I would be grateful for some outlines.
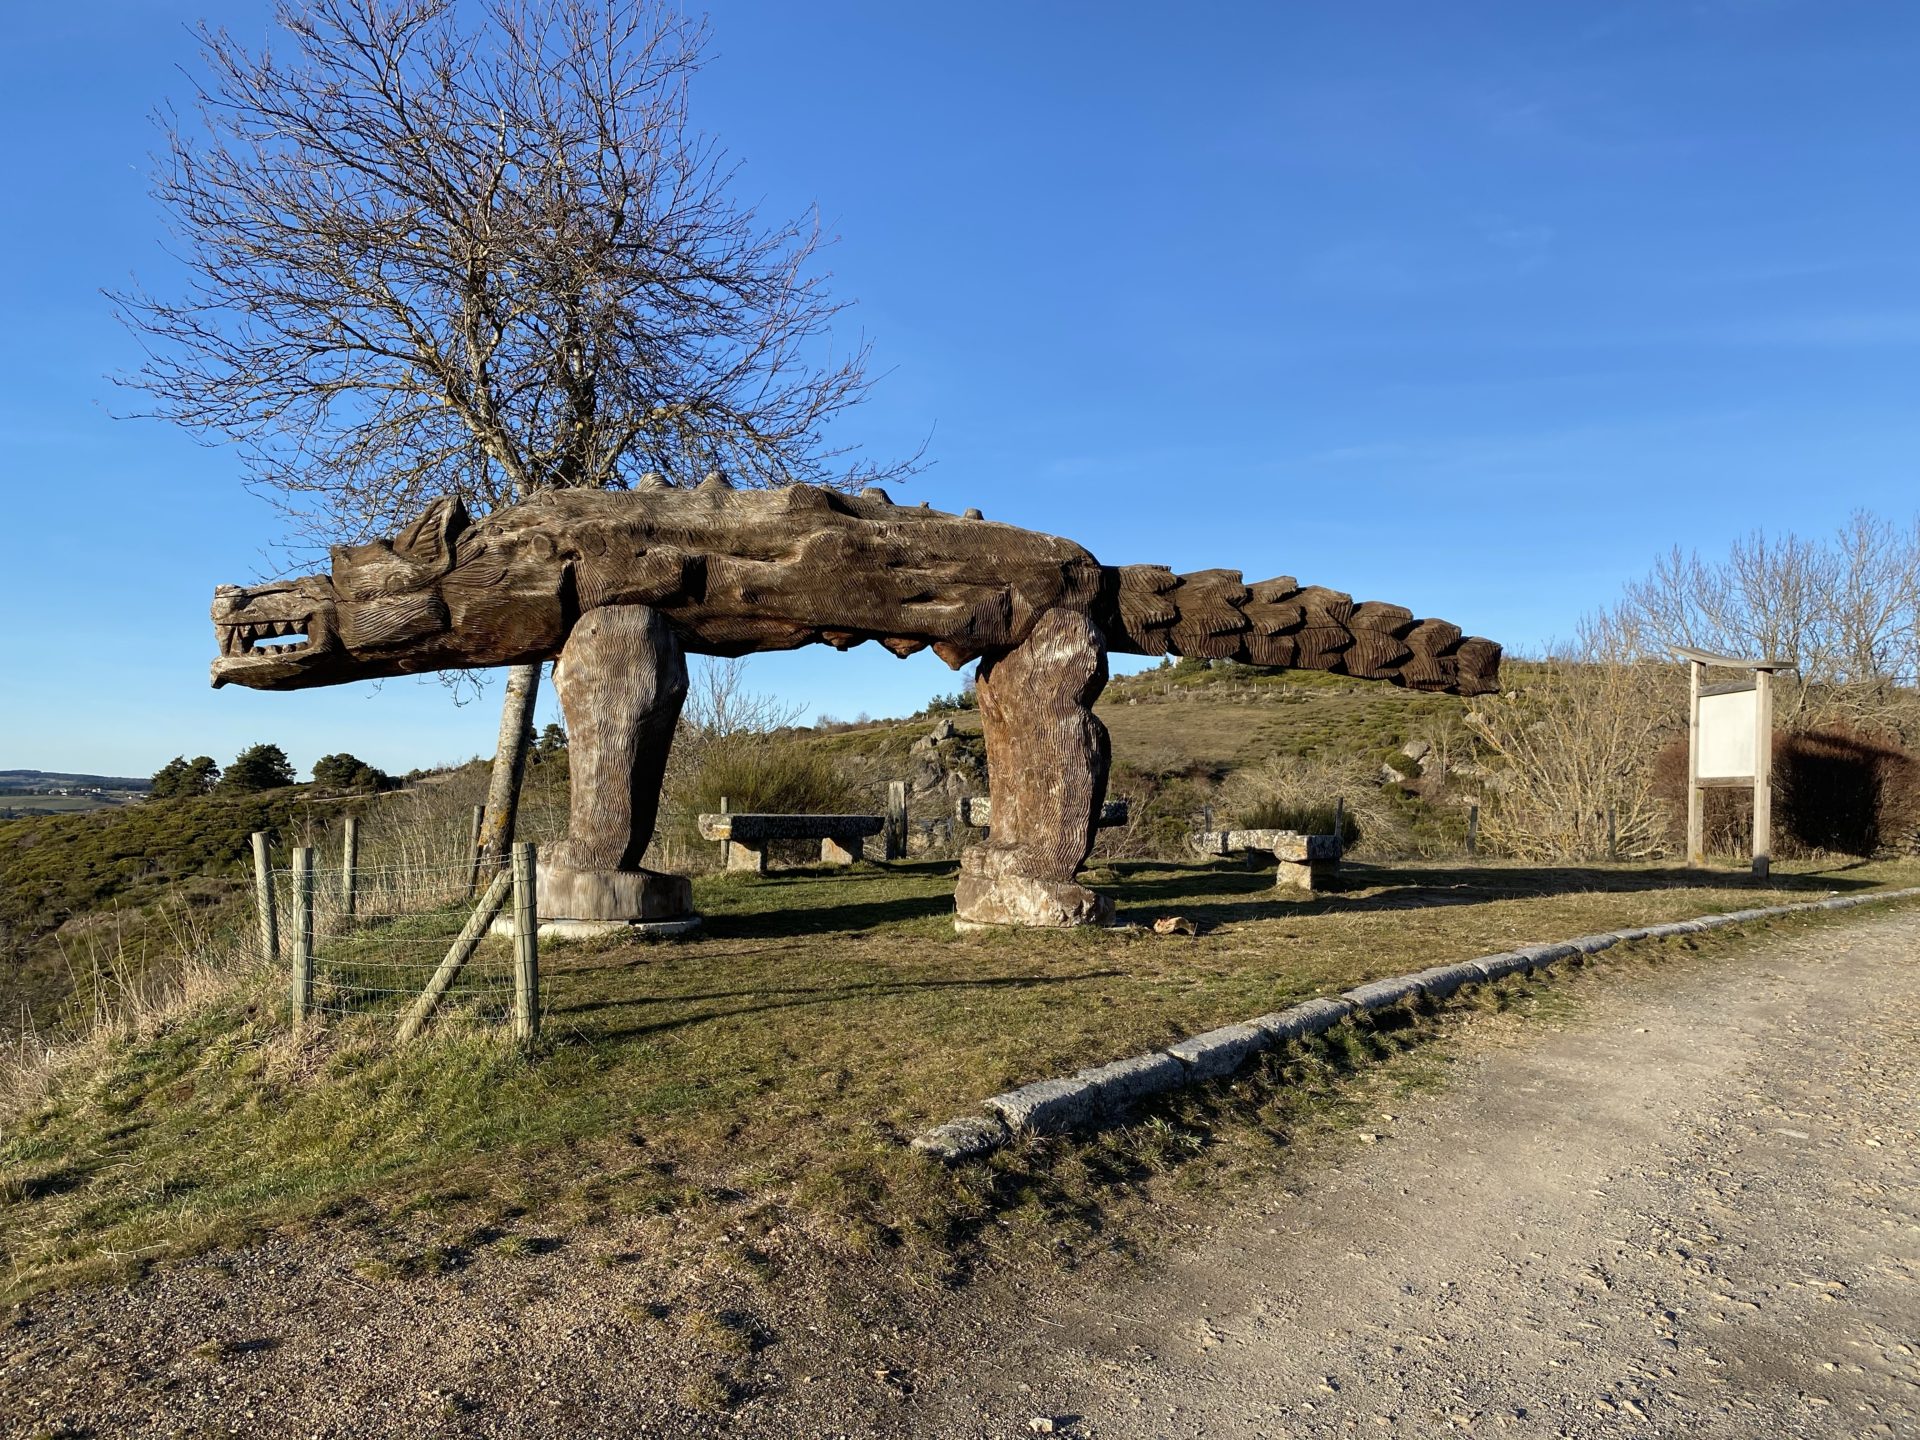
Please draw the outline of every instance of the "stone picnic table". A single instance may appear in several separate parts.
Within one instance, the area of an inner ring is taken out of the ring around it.
[[[1278,863],[1276,887],[1314,891],[1332,888],[1343,849],[1339,837],[1332,834],[1311,834],[1281,829],[1232,829],[1198,831],[1189,835],[1190,846],[1201,854],[1225,856],[1250,852],[1271,853]]]
[[[862,859],[865,838],[881,833],[885,822],[882,816],[743,813],[711,813],[698,816],[699,833],[706,839],[726,842],[726,868],[764,874],[767,867],[767,846],[773,841],[819,839],[822,863],[849,864]]]

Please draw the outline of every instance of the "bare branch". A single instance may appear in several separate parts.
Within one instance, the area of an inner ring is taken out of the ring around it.
[[[627,487],[649,470],[684,482],[718,468],[743,487],[803,480],[849,488],[913,470],[917,459],[876,465],[828,439],[829,424],[868,393],[869,346],[834,359],[823,347],[840,311],[818,262],[826,241],[813,215],[772,223],[732,198],[733,164],[689,119],[688,92],[706,37],[704,25],[652,0],[490,0],[476,12],[453,0],[282,0],[276,15],[288,48],[251,53],[225,32],[204,27],[194,126],[166,112],[155,186],[189,276],[181,294],[163,298],[135,289],[113,297],[124,320],[148,341],[148,361],[123,382],[147,390],[156,412],[240,451],[250,479],[311,535],[386,528],[446,491],[491,510],[545,486]]]

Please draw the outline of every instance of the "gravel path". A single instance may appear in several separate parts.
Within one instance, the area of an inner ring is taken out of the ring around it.
[[[1573,1022],[1477,1026],[1448,1085],[1405,1101],[1340,1156],[1293,1164],[1163,1263],[1101,1284],[1071,1275],[1004,1276],[907,1311],[878,1299],[870,1316],[789,1288],[751,1352],[731,1363],[755,1388],[730,1414],[701,1413],[670,1332],[650,1321],[631,1280],[583,1240],[512,1261],[488,1255],[460,1273],[369,1286],[345,1251],[283,1241],[164,1269],[132,1286],[54,1296],[26,1305],[0,1333],[0,1435],[1021,1436],[1038,1416],[1082,1438],[1409,1435],[1819,1437],[1920,1436],[1920,913],[1906,911],[1760,939],[1752,954],[1587,985]]]
[[[1746,960],[1618,990],[1574,1025],[1480,1056],[1472,1073],[1377,1128],[1377,1142],[1227,1227],[1141,1284],[1041,1311],[1044,1342],[1024,1356],[1047,1378],[989,1408],[1083,1417],[1066,1431],[1108,1437],[1309,1437],[1359,1434],[1668,1435],[1843,1437],[1920,1435],[1920,917],[1907,913],[1771,941]]]

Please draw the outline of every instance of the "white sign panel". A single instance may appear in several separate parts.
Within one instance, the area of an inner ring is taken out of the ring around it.
[[[1755,776],[1758,695],[1754,688],[1703,695],[1699,699],[1698,779],[1702,781],[1725,780],[1750,780]]]

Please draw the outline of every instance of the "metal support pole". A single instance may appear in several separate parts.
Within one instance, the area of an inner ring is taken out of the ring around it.
[[[263,957],[267,964],[277,966],[280,958],[280,950],[275,899],[271,874],[268,831],[253,832],[251,837],[256,883],[256,899],[259,935]]]
[[[303,1023],[311,1004],[314,972],[314,923],[313,906],[314,884],[314,853],[312,847],[302,846],[293,850],[294,927],[291,990],[292,1013],[295,1024]]]
[[[1705,862],[1704,845],[1704,795],[1699,782],[1699,736],[1703,663],[1689,660],[1689,711],[1687,801],[1687,857],[1689,866],[1703,866]]]
[[[357,902],[357,868],[358,844],[357,817],[348,816],[344,818],[342,852],[342,877],[343,917],[349,924],[355,919]]]
[[[1480,807],[1477,801],[1469,802],[1466,835],[1466,853],[1469,858],[1477,856],[1477,842],[1480,812]]]
[[[1606,857],[1609,862],[1616,861],[1618,857],[1617,836],[1617,807],[1609,804],[1606,814]]]
[[[1334,813],[1334,834],[1337,846],[1344,852],[1344,832],[1345,822],[1344,797],[1340,796],[1336,798]]]
[[[537,1038],[540,1025],[540,1005],[538,959],[537,876],[536,846],[529,842],[517,842],[513,848],[515,961],[514,980],[513,1033],[516,1044],[529,1045]]]

